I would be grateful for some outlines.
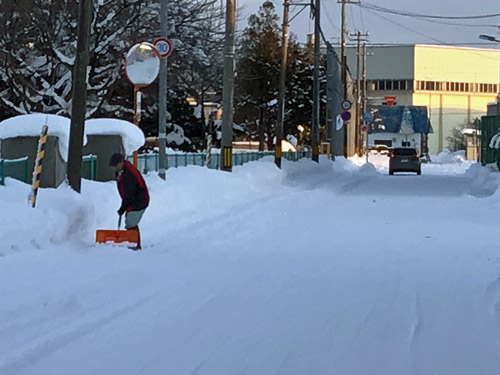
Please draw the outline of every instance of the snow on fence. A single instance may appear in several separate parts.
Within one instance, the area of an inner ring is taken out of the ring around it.
[[[207,160],[207,153],[176,153],[174,154],[167,154],[167,169],[172,168],[183,167],[191,165],[198,166],[206,166]],[[240,166],[246,163],[258,160],[267,156],[274,156],[274,151],[261,151],[259,152],[247,152],[233,153],[232,158],[233,166]],[[138,167],[143,173],[147,173],[151,171],[158,171],[159,166],[158,153],[148,153],[146,154],[139,154]],[[312,157],[311,151],[303,151],[299,152],[288,152],[282,153],[282,158],[292,161],[297,161],[302,158],[308,158]],[[221,155],[213,153],[211,156],[210,166],[209,167],[213,169],[220,169],[221,161]],[[133,161],[133,156],[131,155],[127,156],[128,161]]]

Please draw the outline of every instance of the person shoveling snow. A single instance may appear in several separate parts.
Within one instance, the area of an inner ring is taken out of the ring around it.
[[[119,153],[114,153],[110,159],[109,165],[115,169],[115,174],[119,193],[122,199],[122,203],[118,211],[120,217],[125,213],[125,229],[128,231],[135,231],[137,234],[137,245],[130,249],[137,250],[141,249],[140,233],[138,225],[145,211],[149,204],[149,192],[143,177],[138,169],[129,162],[125,160],[123,155]]]

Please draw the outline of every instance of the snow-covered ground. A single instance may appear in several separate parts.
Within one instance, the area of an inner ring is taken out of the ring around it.
[[[500,198],[498,173],[455,157],[423,166],[423,175],[387,176],[387,157],[374,156],[369,165],[357,160],[284,162],[283,172],[274,167],[272,157],[238,167],[231,174],[199,167],[168,169],[166,182],[151,174],[147,179],[153,201],[142,222],[144,250],[136,253],[123,248],[93,244],[95,229],[116,227],[119,198],[113,183],[84,182],[81,197],[65,186],[40,191],[37,209],[27,206],[29,187],[11,179],[0,190],[0,374],[62,374],[233,375],[237,374],[332,375],[500,374],[500,256],[498,240]]]

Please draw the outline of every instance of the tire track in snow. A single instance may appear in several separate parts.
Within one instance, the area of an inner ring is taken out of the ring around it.
[[[409,346],[410,364],[411,368],[410,370],[412,375],[422,374],[422,371],[420,365],[422,361],[418,357],[418,353],[420,343],[420,339],[422,328],[422,316],[421,299],[420,295],[414,291],[412,308],[413,320],[411,324],[409,338]]]
[[[500,275],[498,277],[487,285],[485,291],[485,295],[488,301],[489,307],[489,312],[491,316],[492,316],[496,323],[496,327],[497,333],[496,337],[497,349],[500,353]]]
[[[36,363],[48,355],[55,352],[66,345],[92,333],[92,332],[141,307],[146,302],[152,300],[155,294],[153,294],[126,305],[120,309],[104,314],[100,314],[101,318],[96,319],[92,319],[86,323],[80,324],[64,332],[60,332],[51,337],[43,337],[33,341],[25,348],[5,359],[0,364],[0,374],[13,374],[27,367]]]

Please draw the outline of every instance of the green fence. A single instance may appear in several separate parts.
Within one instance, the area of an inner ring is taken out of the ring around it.
[[[494,163],[500,168],[500,150],[498,149],[490,148],[490,142],[494,136],[500,133],[500,116],[483,116],[481,119],[481,161],[482,165]]]
[[[82,177],[86,179],[95,181],[97,176],[97,157],[98,156],[90,154],[92,155],[87,155],[82,157],[82,169],[81,173]]]
[[[16,159],[0,159],[0,185],[5,185],[5,177],[10,177],[28,183],[29,176],[28,167],[28,156],[22,158]]]
[[[175,154],[167,154],[167,169],[172,168],[183,167],[191,165],[198,166],[206,166],[207,162],[207,153],[177,153]],[[260,151],[258,152],[243,152],[233,153],[232,158],[233,166],[240,166],[246,163],[258,160],[267,156],[274,156],[274,151]],[[147,173],[151,171],[158,171],[159,165],[159,157],[157,153],[138,154],[138,167],[143,173]],[[281,154],[283,158],[290,161],[297,161],[302,158],[312,158],[312,151],[303,151],[301,152],[285,152]],[[215,169],[220,169],[221,163],[221,155],[214,153],[211,156],[210,168]],[[133,156],[127,156],[128,161],[133,161]]]

